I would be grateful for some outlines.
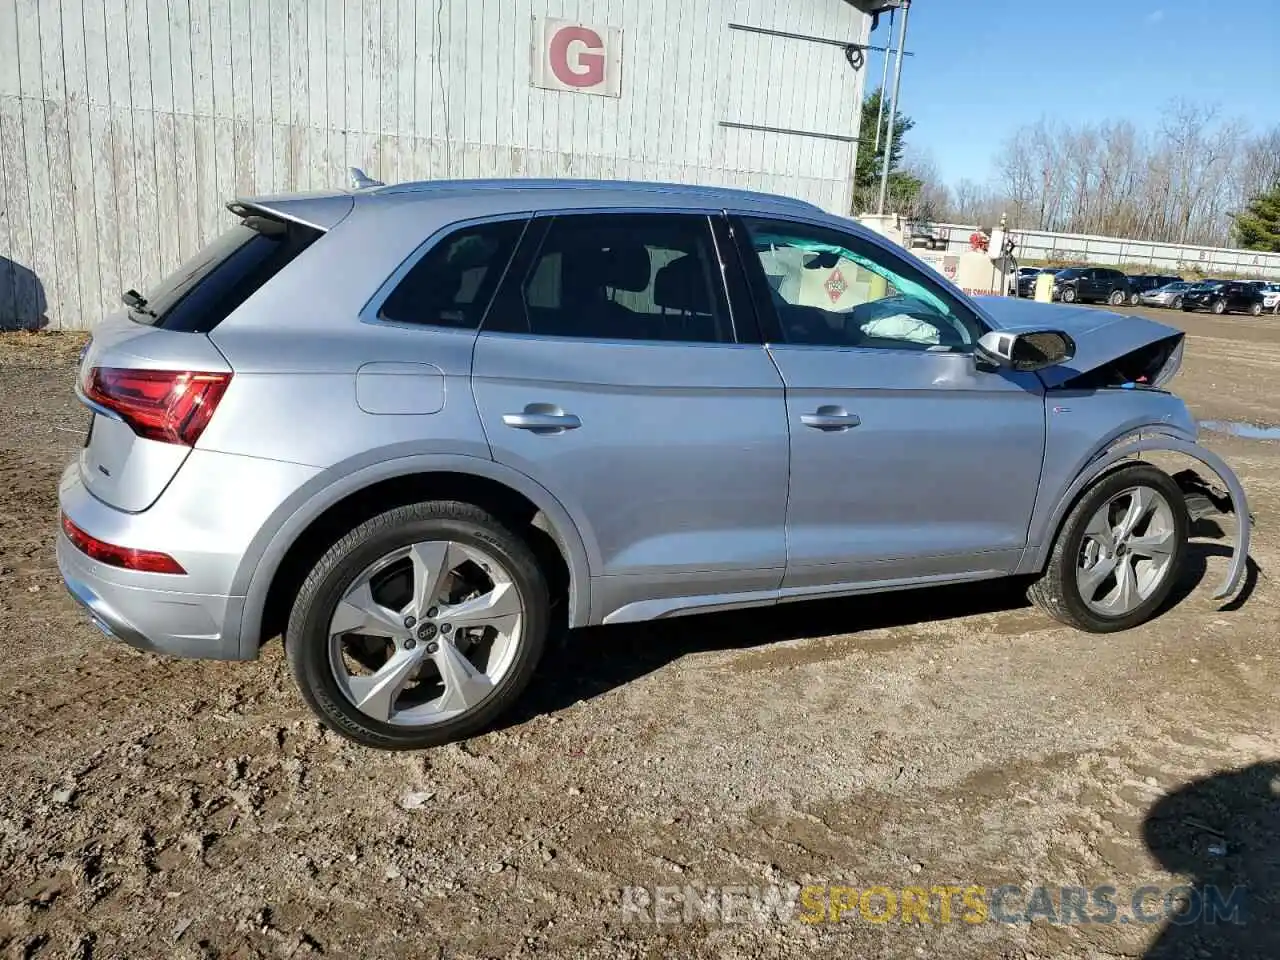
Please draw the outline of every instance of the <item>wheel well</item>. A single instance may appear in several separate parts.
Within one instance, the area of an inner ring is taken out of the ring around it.
[[[487,511],[528,543],[538,560],[552,594],[553,625],[566,621],[570,573],[565,549],[537,505],[522,494],[495,480],[468,474],[439,472],[413,474],[383,480],[353,493],[324,510],[292,543],[274,574],[266,597],[259,639],[260,644],[284,632],[299,588],[320,557],[345,534],[373,516],[400,506],[432,500],[453,500],[473,504]]]
[[[1046,561],[1052,551],[1053,546],[1061,535],[1068,518],[1082,499],[1100,483],[1116,472],[1136,466],[1154,467],[1173,477],[1170,470],[1158,463],[1144,457],[1140,451],[1135,452],[1103,469],[1077,492],[1066,505],[1053,529],[1053,535],[1048,541],[1048,546],[1043,555]],[[1194,458],[1178,451],[1160,450],[1152,450],[1166,456],[1183,458],[1196,462]],[[1045,565],[1041,562],[1036,570],[1043,570]]]

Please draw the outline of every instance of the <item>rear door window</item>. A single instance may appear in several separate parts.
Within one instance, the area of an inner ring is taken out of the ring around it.
[[[323,235],[322,231],[305,225],[254,215],[217,237],[146,294],[129,301],[131,318],[138,322],[180,332],[208,333],[241,304]]]
[[[707,216],[675,213],[606,214],[593,213],[537,218],[529,234],[543,237],[526,265],[513,266],[510,280],[485,328],[490,331],[526,333],[541,336],[587,339],[733,343],[734,337],[723,281]]]

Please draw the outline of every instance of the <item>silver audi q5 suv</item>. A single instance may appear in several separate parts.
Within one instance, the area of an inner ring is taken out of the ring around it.
[[[973,300],[908,252],[852,222],[796,200],[732,190],[658,184],[552,181],[453,181],[237,200],[227,206],[240,222],[151,290],[124,294],[126,310],[101,320],[81,361],[77,391],[94,416],[81,454],[62,477],[58,562],[68,588],[105,632],[142,649],[180,656],[248,660],[279,633],[303,698],[333,730],[376,748],[418,748],[465,736],[493,722],[525,688],[552,630],[998,577],[1026,576],[1035,600],[1053,617],[1088,631],[1116,631],[1150,619],[1167,600],[1187,543],[1189,518],[1212,509],[1235,513],[1235,553],[1218,597],[1239,587],[1249,543],[1248,505],[1233,471],[1200,446],[1186,405],[1163,388],[1181,363],[1183,334],[1141,318],[1003,298]],[[1182,452],[1218,476],[1213,486],[1188,469],[1173,477],[1138,458],[1148,450]]]

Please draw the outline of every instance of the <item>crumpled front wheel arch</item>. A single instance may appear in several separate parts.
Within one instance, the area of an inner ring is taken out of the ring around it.
[[[1155,452],[1168,452],[1181,454],[1208,467],[1227,489],[1237,524],[1234,548],[1226,576],[1212,598],[1225,600],[1239,588],[1246,574],[1251,532],[1251,521],[1246,494],[1234,472],[1219,456],[1192,441],[1170,433],[1145,433],[1130,436],[1115,443],[1090,462],[1068,489],[1055,510],[1050,526],[1056,537],[1071,508],[1086,491],[1111,472],[1140,459],[1140,455]],[[1047,557],[1052,544],[1051,540],[1042,546],[1039,561],[1041,565]]]

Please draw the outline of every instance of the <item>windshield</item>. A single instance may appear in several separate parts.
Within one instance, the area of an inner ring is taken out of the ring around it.
[[[1081,275],[1082,271],[1076,268],[1068,268],[1055,271],[1056,277],[1059,279],[1073,279]]]

